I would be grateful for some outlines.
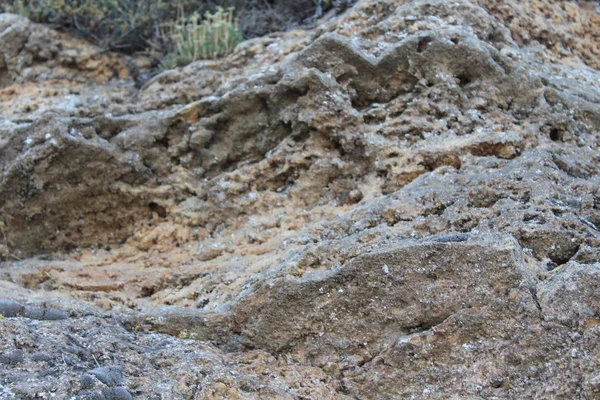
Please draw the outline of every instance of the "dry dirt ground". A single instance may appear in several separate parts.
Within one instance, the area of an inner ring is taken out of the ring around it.
[[[505,0],[362,0],[341,14],[325,14],[316,29],[279,33],[241,43],[229,57],[163,72],[137,87],[131,75],[132,62],[144,73],[150,65],[143,57],[112,54],[16,15],[0,14],[0,399],[526,399],[599,399],[600,393],[600,6],[593,1]]]

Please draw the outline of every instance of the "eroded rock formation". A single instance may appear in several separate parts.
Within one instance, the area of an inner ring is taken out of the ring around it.
[[[0,36],[20,35],[25,44],[3,49],[0,140],[1,289],[0,331],[7,339],[0,346],[1,395],[18,398],[53,392],[60,398],[149,398],[167,394],[167,398],[596,398],[600,393],[600,227],[600,37],[600,13],[592,2],[516,2],[363,0],[339,16],[328,15],[315,30],[289,32],[243,42],[227,59],[199,62],[155,76],[139,90],[120,66],[144,61],[106,53],[94,69],[73,68],[69,74],[55,75],[67,38],[48,30],[43,40],[55,40],[56,54],[39,58],[26,20],[12,15],[0,15]],[[17,64],[29,54],[28,68],[49,73],[28,75]]]

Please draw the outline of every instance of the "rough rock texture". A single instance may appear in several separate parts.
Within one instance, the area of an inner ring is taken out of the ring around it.
[[[0,89],[15,83],[34,82],[42,82],[52,80],[64,80],[85,83],[103,83],[114,78],[126,78],[129,74],[125,61],[122,57],[102,53],[100,49],[87,43],[56,32],[42,25],[32,23],[26,18],[18,15],[5,13],[0,16],[0,79]]]
[[[26,78],[16,61],[25,50],[4,50],[6,87],[0,93],[3,121],[0,127],[0,294],[0,335],[0,395],[9,398],[265,398],[384,398],[595,398],[600,396],[600,201],[600,11],[593,2],[505,1],[363,0],[340,16],[325,16],[316,30],[277,34],[244,42],[229,57],[160,73],[139,89],[121,73],[103,74],[126,60],[107,53],[93,72],[74,68],[69,75]],[[2,36],[24,31],[29,23],[13,15],[0,15]],[[58,55],[36,61],[38,70],[54,71]],[[48,31],[62,49],[63,37]]]

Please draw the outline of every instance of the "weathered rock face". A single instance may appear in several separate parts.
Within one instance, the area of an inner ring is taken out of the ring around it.
[[[36,253],[81,245],[100,245],[121,241],[132,234],[137,219],[150,218],[152,211],[152,203],[144,203],[143,197],[130,192],[130,187],[149,183],[150,174],[137,155],[124,152],[102,139],[91,126],[85,126],[82,132],[70,121],[54,116],[49,116],[24,129],[16,130],[0,152],[1,165],[4,175],[1,187],[11,241],[11,245],[26,253]]]
[[[29,396],[38,391],[57,391],[62,396],[126,396],[125,390],[145,398],[168,392],[174,398],[591,398],[600,396],[599,336],[600,208],[600,77],[598,66],[600,15],[593,4],[535,1],[528,5],[505,2],[363,0],[344,14],[324,20],[317,30],[290,32],[245,42],[224,60],[200,62],[155,76],[138,92],[131,81],[115,80],[105,84],[79,82],[80,70],[59,83],[4,74],[12,85],[0,92],[4,121],[0,128],[0,214],[3,297],[20,303],[0,303],[2,335],[14,339],[2,345],[7,395]],[[119,342],[122,356],[103,348],[78,353],[79,361],[63,362],[57,379],[32,358],[39,351],[58,361],[69,337],[88,350],[92,325],[105,343]],[[43,304],[70,315],[65,319],[38,322],[33,332],[24,328],[34,316],[14,312]],[[121,368],[125,375],[113,385],[78,372],[104,367]],[[21,18],[3,15],[4,34],[29,35]],[[24,50],[2,49],[5,60],[16,60]],[[56,57],[43,59],[38,67],[52,70]],[[38,92],[47,94],[37,107],[27,107]],[[44,331],[44,341],[31,339],[37,330]],[[177,375],[182,364],[198,366]],[[24,385],[25,371],[38,373]]]
[[[26,18],[18,15],[5,13],[0,16],[0,73],[0,89],[15,83],[34,82],[40,82],[52,80],[61,80],[74,81],[82,83],[103,83],[114,78],[126,78],[129,74],[126,64],[122,58],[103,54],[101,49],[79,40],[75,40],[50,29],[42,25],[32,23]]]

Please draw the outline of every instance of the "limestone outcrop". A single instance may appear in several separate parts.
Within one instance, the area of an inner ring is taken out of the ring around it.
[[[0,37],[24,38],[0,46],[5,62],[0,65],[2,120],[0,127],[0,299],[0,335],[11,339],[0,343],[0,398],[29,398],[44,393],[61,398],[246,398],[316,399],[477,398],[594,398],[600,395],[600,279],[600,132],[599,11],[592,2],[507,1],[363,0],[339,15],[327,14],[314,30],[298,30],[245,41],[226,59],[201,61],[156,75],[139,88],[122,67],[142,59],[99,52],[79,41],[67,50],[68,37],[44,27],[43,40],[54,40],[57,50],[47,58],[28,21],[14,15],[0,14]],[[99,62],[93,69],[74,64],[61,72],[59,60],[70,50]]]

